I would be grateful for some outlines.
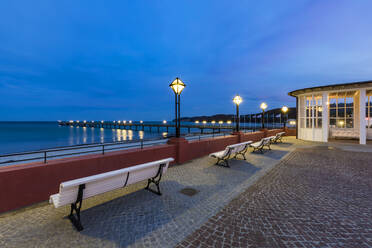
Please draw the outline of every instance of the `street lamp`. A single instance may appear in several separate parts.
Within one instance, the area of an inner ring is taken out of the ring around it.
[[[236,105],[236,132],[239,132],[240,117],[239,114],[239,105],[241,104],[242,100],[242,98],[238,95],[236,95],[233,99],[233,101]]]
[[[175,94],[175,106],[176,124],[176,137],[179,138],[180,136],[180,95],[183,90],[186,86],[178,77],[168,86],[172,88],[172,89]]]
[[[267,104],[264,102],[262,103],[261,103],[260,107],[262,110],[262,119],[261,117],[262,121],[262,129],[264,129],[265,128],[264,123],[264,119],[265,109],[267,108]]]
[[[286,121],[285,116],[288,111],[288,107],[287,106],[283,106],[281,109],[281,110],[283,114],[284,128],[285,130],[286,126]]]

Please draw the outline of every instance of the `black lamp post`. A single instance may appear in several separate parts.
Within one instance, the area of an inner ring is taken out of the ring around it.
[[[236,105],[236,132],[239,132],[240,128],[239,126],[240,122],[239,107],[240,103],[241,105],[242,99],[239,95],[236,95],[233,99],[233,101]]]
[[[178,77],[168,86],[170,86],[175,94],[175,106],[176,124],[176,137],[179,138],[180,136],[180,95],[183,90],[186,86]]]
[[[286,114],[288,111],[288,107],[287,106],[283,106],[281,109],[281,110],[283,114],[284,130],[286,127],[286,117],[285,119]],[[288,117],[287,118],[288,120]]]
[[[264,117],[266,107],[267,109],[267,104],[264,102],[262,103],[261,103],[260,107],[262,110],[262,119],[261,117],[262,121],[262,129],[266,128],[265,127],[264,120],[265,122]]]

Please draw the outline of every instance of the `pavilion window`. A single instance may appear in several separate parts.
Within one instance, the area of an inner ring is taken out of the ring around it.
[[[322,126],[322,97],[317,95],[315,96],[306,96],[304,99],[305,106],[304,111],[306,113],[302,116],[300,112],[300,119],[301,123],[300,124],[302,128],[321,128]]]
[[[337,93],[331,93],[329,97],[330,97],[329,102],[329,116],[330,126],[335,128],[354,128],[354,96],[355,92],[339,92]]]
[[[372,90],[368,90],[370,91],[367,91],[366,102],[366,122],[367,128],[372,130]]]

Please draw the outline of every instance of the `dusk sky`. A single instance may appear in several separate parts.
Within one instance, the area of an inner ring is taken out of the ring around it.
[[[209,115],[220,113],[234,113],[233,96],[238,93],[242,96],[241,114],[257,113],[261,101],[267,102],[270,109],[286,105],[295,107],[295,99],[286,95],[289,91],[310,86],[372,80],[372,1],[328,0],[216,1],[193,0],[177,1],[124,0],[112,1],[58,1],[2,0],[0,6],[0,120],[154,120],[173,119],[174,95],[168,86],[175,77],[179,77],[188,85],[182,94],[182,116]]]

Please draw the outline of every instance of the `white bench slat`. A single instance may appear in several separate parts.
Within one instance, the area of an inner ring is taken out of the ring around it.
[[[118,174],[122,174],[124,173],[136,171],[145,168],[164,163],[168,164],[167,165],[165,169],[164,167],[164,171],[165,173],[169,163],[170,162],[171,162],[175,159],[171,158],[167,158],[167,159],[160,160],[143,164],[138,165],[118,170],[108,172],[95,175],[77,179],[66,182],[61,183],[60,188],[65,188],[77,186],[88,183],[92,181],[102,180],[102,179],[111,177]]]
[[[60,186],[60,192],[50,196],[50,202],[57,208],[75,202],[77,198],[79,185],[85,184],[85,188],[83,198],[84,199],[116,189],[123,187],[126,181],[128,173],[130,173],[127,184],[128,185],[154,177],[155,177],[161,164],[166,164],[163,168],[163,173],[166,172],[170,162],[174,161],[173,157],[161,160],[117,170],[96,175],[77,179],[61,183]]]

